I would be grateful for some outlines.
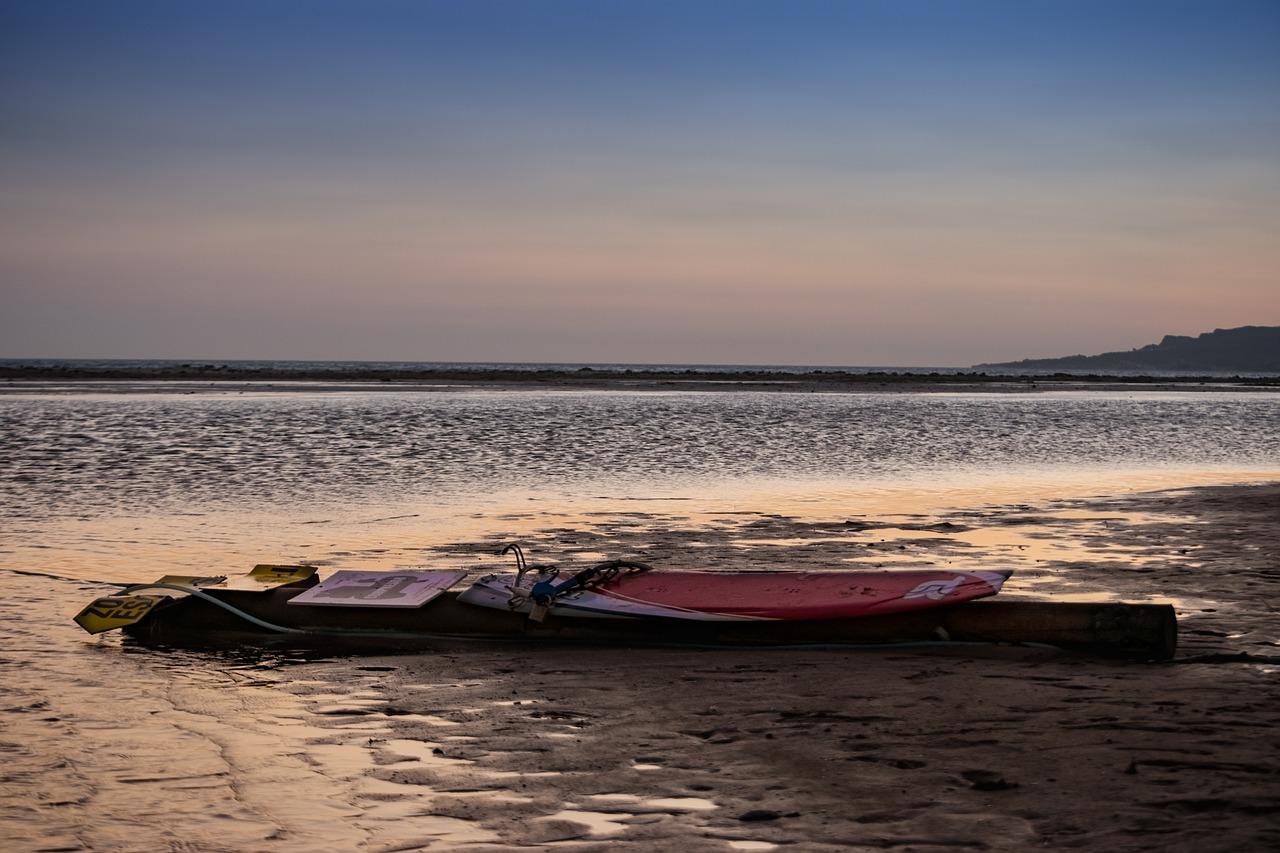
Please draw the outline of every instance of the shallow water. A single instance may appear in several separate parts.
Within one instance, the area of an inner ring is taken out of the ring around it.
[[[141,582],[167,574],[231,574],[263,561],[365,569],[448,564],[491,569],[494,546],[535,534],[580,555],[607,552],[610,528],[635,531],[673,519],[761,536],[749,523],[779,515],[821,519],[917,520],[939,510],[1208,483],[1280,478],[1280,397],[1258,393],[833,394],[487,391],[334,393],[286,392],[170,394],[159,386],[128,394],[30,393],[0,396],[0,756],[0,818],[15,850],[367,850],[409,839],[484,840],[466,823],[427,817],[429,791],[368,781],[371,737],[390,736],[389,720],[376,713],[341,714],[342,707],[378,706],[378,674],[350,668],[342,681],[309,685],[310,698],[294,696],[310,670],[305,660],[271,653],[236,655],[154,651],[82,632],[69,619],[88,600],[111,590],[104,582]],[[1025,536],[1010,548],[1056,546]]]
[[[31,568],[83,579],[149,580],[156,571],[203,570],[260,561],[307,560],[323,566],[385,543],[392,551],[412,540],[497,535],[495,520],[512,514],[614,512],[678,500],[692,510],[738,508],[755,511],[861,512],[901,494],[908,499],[968,491],[977,498],[994,489],[1113,489],[1116,483],[1166,482],[1184,472],[1236,477],[1277,467],[1280,406],[1275,395],[1228,393],[1104,394],[872,394],[481,392],[413,393],[173,393],[30,395],[0,397],[0,522],[8,533],[0,558],[8,568]]]

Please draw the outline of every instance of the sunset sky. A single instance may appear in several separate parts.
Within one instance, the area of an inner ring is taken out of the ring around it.
[[[1280,2],[1270,0],[487,0],[0,0],[0,357],[384,360],[942,366],[1128,349],[1177,335],[1245,325],[1280,325]]]

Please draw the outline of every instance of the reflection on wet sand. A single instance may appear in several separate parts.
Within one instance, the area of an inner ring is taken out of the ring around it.
[[[408,527],[383,527],[362,547],[343,546],[342,565],[394,568],[405,563],[501,565],[491,551],[511,535],[542,555],[569,563],[622,553],[665,566],[837,568],[843,565],[998,565],[1017,569],[1006,594],[1060,598],[1081,594],[1177,602],[1185,624],[1184,655],[1208,659],[1224,650],[1251,655],[1257,670],[1169,681],[1159,700],[1187,718],[1173,725],[1108,692],[1122,678],[1128,691],[1157,678],[1154,671],[1052,663],[1043,658],[905,658],[896,665],[891,653],[766,655],[585,650],[571,653],[469,647],[390,659],[309,660],[268,653],[233,655],[143,650],[112,636],[87,641],[65,618],[96,586],[37,575],[4,575],[10,656],[5,667],[3,814],[19,848],[147,850],[182,844],[204,850],[448,849],[473,845],[593,848],[592,844],[658,844],[694,834],[714,849],[762,850],[820,836],[837,817],[787,802],[827,765],[757,767],[785,737],[838,738],[808,761],[855,761],[858,771],[899,787],[914,767],[934,786],[951,784],[945,737],[925,751],[910,728],[889,723],[905,713],[941,738],[927,698],[965,689],[974,676],[1021,685],[987,721],[969,720],[972,731],[1027,720],[1016,736],[1057,750],[1082,748],[1054,741],[1041,729],[1062,714],[1080,732],[1136,707],[1143,717],[1122,731],[1139,776],[1190,778],[1165,763],[1214,741],[1215,766],[1245,767],[1233,731],[1204,727],[1202,691],[1245,732],[1269,699],[1243,700],[1267,674],[1280,639],[1257,604],[1275,542],[1275,490],[1238,488],[1259,506],[1257,519],[1212,515],[1214,504],[1193,490],[1154,496],[1000,503],[894,515],[821,513],[805,517],[674,503],[616,515],[578,508],[510,515],[481,537],[412,541]],[[980,839],[991,849],[1015,850],[1054,826],[1001,811],[921,811],[905,800],[884,797],[872,825],[893,829],[888,838]],[[1085,677],[1079,689],[1108,703],[1104,714],[1039,694],[1037,678],[1074,683]],[[1260,770],[1209,770],[1209,782],[1251,809],[1246,784]],[[952,768],[1011,777],[1029,793],[1028,767],[990,766]],[[850,677],[863,669],[874,674],[874,689]],[[970,695],[972,704],[1002,694]],[[786,790],[763,783],[771,773]]]

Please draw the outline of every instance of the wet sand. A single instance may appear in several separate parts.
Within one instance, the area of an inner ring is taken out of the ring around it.
[[[1250,851],[1280,848],[1280,618],[1280,484],[1204,488],[1043,506],[993,507],[897,524],[881,538],[862,531],[868,561],[999,561],[1005,550],[1072,538],[1074,548],[1023,573],[1030,591],[1062,572],[1073,581],[1063,594],[1093,590],[1124,601],[1171,600],[1179,604],[1181,639],[1176,661],[1159,664],[1110,661],[1039,649],[987,647],[769,651],[461,646],[426,655],[355,658],[307,665],[323,691],[343,682],[364,702],[318,710],[336,721],[360,714],[387,720],[395,735],[370,738],[373,780],[419,792],[418,805],[366,849],[502,851],[525,849],[684,851],[753,850],[823,851],[1090,850]],[[735,556],[797,566],[818,560],[838,526],[765,517],[751,529],[686,529],[671,519],[636,519],[590,532],[547,529],[530,546],[677,559],[694,536],[707,556],[736,541]],[[486,548],[492,543],[459,543],[441,552]],[[292,687],[306,701],[308,686]]]

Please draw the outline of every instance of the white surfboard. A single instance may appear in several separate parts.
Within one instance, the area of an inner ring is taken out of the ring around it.
[[[639,601],[631,601],[597,593],[589,589],[580,589],[557,597],[551,607],[551,612],[560,616],[619,619],[662,617],[701,621],[760,621],[754,617],[705,612]],[[527,597],[512,604],[512,576],[489,575],[479,579],[458,595],[458,601],[479,606],[527,614],[533,613],[534,603]]]

